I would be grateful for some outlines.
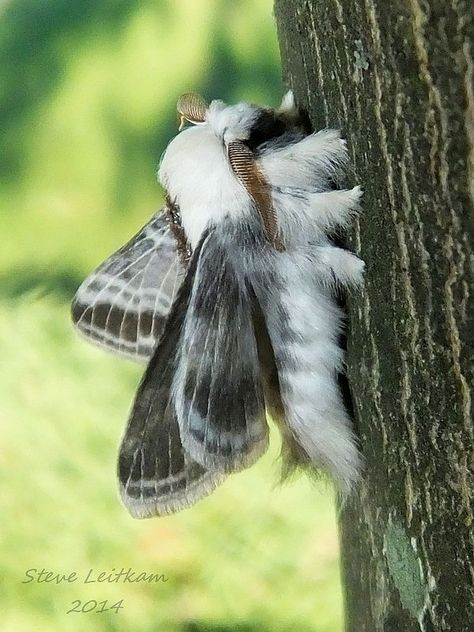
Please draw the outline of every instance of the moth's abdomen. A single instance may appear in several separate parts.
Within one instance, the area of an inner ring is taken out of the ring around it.
[[[314,464],[330,472],[343,492],[348,492],[358,476],[359,466],[359,456],[351,426],[342,398],[337,377],[343,366],[343,352],[338,343],[343,315],[331,297],[319,292],[306,293],[302,302],[298,297],[298,291],[288,290],[283,302],[289,315],[286,327],[281,330],[282,336],[295,340],[286,344],[282,341],[280,356],[280,383],[289,426]]]
[[[286,269],[274,277],[280,279],[271,286],[265,287],[263,283],[258,283],[256,289],[258,298],[262,305],[278,371],[280,393],[288,428],[313,465],[329,473],[336,481],[340,490],[346,494],[359,476],[360,460],[355,438],[351,429],[351,423],[344,405],[337,378],[343,366],[343,352],[338,343],[344,315],[327,289],[315,282],[310,269],[301,269],[287,262]]]

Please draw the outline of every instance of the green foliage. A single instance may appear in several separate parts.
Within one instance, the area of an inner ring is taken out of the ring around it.
[[[246,99],[273,104],[281,97],[277,49],[270,0],[229,2],[222,0],[177,1],[135,0],[11,0],[0,6],[0,125],[4,146],[0,155],[0,231],[4,237],[0,251],[0,343],[3,354],[0,388],[0,422],[4,436],[0,456],[0,505],[4,519],[0,536],[0,607],[2,632],[63,630],[193,632],[290,630],[328,632],[340,631],[340,603],[334,511],[330,494],[302,478],[276,490],[278,444],[274,439],[270,453],[253,469],[233,477],[212,496],[178,516],[141,522],[132,520],[118,501],[114,476],[117,447],[142,368],[97,350],[75,336],[69,324],[68,303],[82,276],[130,236],[160,204],[161,194],[154,175],[162,149],[175,130],[175,104],[178,94],[193,88],[209,98]],[[96,573],[123,568],[165,574],[166,583],[83,583],[90,568]],[[65,614],[75,600],[124,601],[120,613]],[[73,584],[22,583],[30,568],[79,575]]]
[[[76,282],[97,261],[132,233],[161,202],[161,192],[154,176],[160,155],[176,128],[176,97],[189,89],[200,91],[208,98],[243,99],[276,104],[281,95],[277,49],[269,0],[255,4],[250,0],[233,3],[220,0],[141,2],[123,0],[73,3],[68,0],[12,0],[3,13],[0,29],[0,123],[3,145],[0,155],[0,230],[12,236],[0,250],[0,271],[12,270],[19,281],[31,266],[45,281],[50,273],[68,275]]]

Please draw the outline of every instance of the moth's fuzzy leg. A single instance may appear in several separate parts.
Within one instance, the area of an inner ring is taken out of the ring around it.
[[[296,105],[293,90],[287,91],[283,97],[279,107],[277,113],[286,117],[290,121],[296,125],[300,118],[300,110]]]
[[[308,218],[325,231],[337,228],[346,228],[353,218],[360,212],[360,199],[363,193],[360,186],[357,186],[349,190],[335,190],[308,194],[308,203],[305,207]]]
[[[322,267],[327,273],[331,273],[338,284],[345,287],[362,285],[363,280],[363,276],[365,265],[363,261],[354,254],[348,250],[331,245],[320,246],[315,249],[315,253]]]
[[[348,161],[347,146],[345,140],[341,139],[339,131],[329,129],[320,131],[305,137],[298,141],[274,148],[271,142],[267,143],[262,150],[259,160],[263,171],[272,186],[291,186],[309,191],[328,190],[333,182],[339,180],[345,171]]]

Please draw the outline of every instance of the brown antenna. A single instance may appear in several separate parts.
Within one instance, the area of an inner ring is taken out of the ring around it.
[[[205,122],[206,113],[208,108],[207,102],[199,94],[192,92],[186,93],[180,96],[177,103],[177,110],[180,116],[180,125],[179,129],[181,130],[187,120],[191,123],[196,124]]]
[[[230,164],[232,169],[253,200],[261,216],[267,238],[278,251],[284,251],[285,247],[279,235],[279,228],[276,213],[273,207],[269,184],[260,168],[258,166],[253,153],[242,141],[231,141],[228,145],[228,155]]]

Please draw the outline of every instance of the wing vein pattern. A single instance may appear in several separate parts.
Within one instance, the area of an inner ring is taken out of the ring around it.
[[[177,252],[176,241],[169,227],[165,212],[159,212],[127,243],[90,274],[77,291],[72,304],[72,317],[77,330],[95,343],[139,361],[147,361],[155,348],[184,275],[185,268]]]

